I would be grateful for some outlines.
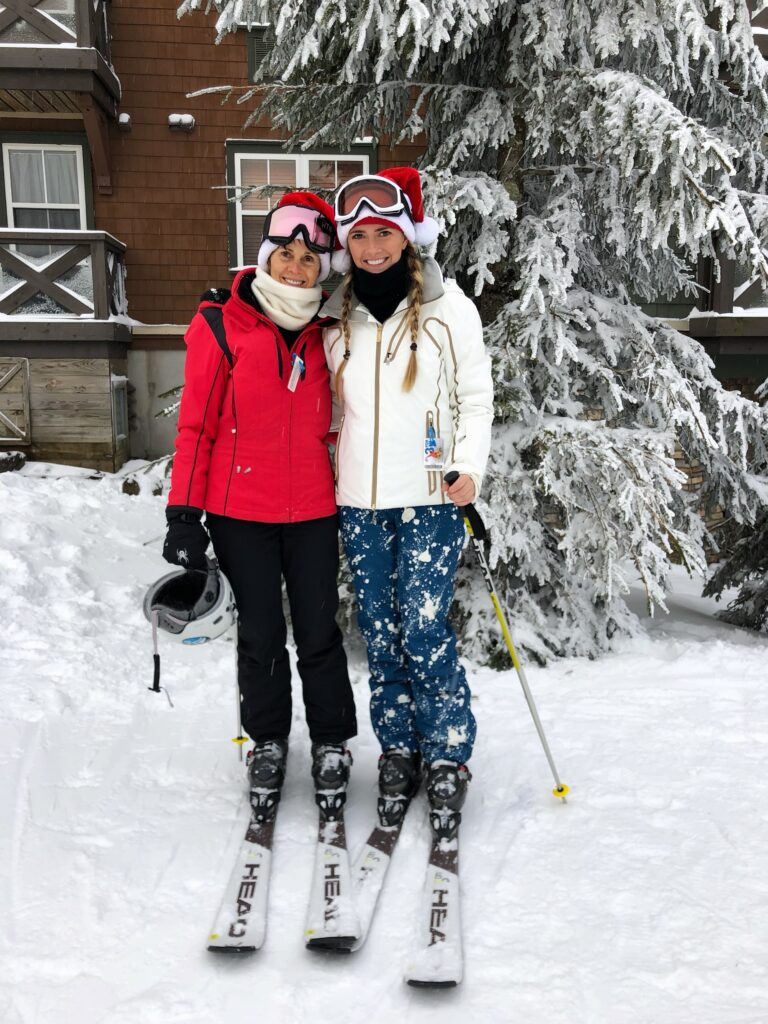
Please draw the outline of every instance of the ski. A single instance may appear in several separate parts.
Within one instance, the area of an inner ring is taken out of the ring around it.
[[[208,939],[208,950],[217,953],[236,954],[253,953],[263,946],[266,932],[268,896],[273,842],[276,818],[284,776],[287,743],[266,741],[256,744],[248,756],[249,796],[251,811],[251,818]]]
[[[459,812],[448,810],[431,810],[430,817],[433,834],[422,900],[418,940],[406,968],[405,979],[409,985],[420,987],[453,987],[461,982],[463,974],[463,961],[458,864],[458,829],[461,818]]]
[[[254,814],[249,824],[208,939],[208,950],[215,953],[236,954],[253,953],[263,946],[266,930],[268,893],[275,819],[260,822]]]
[[[370,930],[379,897],[384,886],[393,853],[401,832],[405,816],[404,811],[397,824],[387,826],[382,824],[375,826],[354,862],[352,869],[352,889],[355,908],[359,924],[359,936],[351,951],[357,951],[364,943]]]
[[[335,808],[331,818],[321,804],[314,866],[305,931],[305,945],[310,950],[343,953],[349,953],[359,940],[359,928],[352,895],[351,873],[342,807]]]

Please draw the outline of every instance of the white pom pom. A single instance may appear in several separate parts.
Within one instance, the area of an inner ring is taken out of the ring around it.
[[[438,237],[440,233],[440,225],[434,218],[426,217],[420,223],[415,224],[415,236],[414,241],[421,246],[426,246],[432,244]]]
[[[337,273],[344,274],[350,270],[352,265],[351,259],[347,250],[338,250],[333,253],[331,260],[332,269]]]

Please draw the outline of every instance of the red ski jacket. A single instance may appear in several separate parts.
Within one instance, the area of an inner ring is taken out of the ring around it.
[[[328,516],[336,513],[333,474],[326,442],[331,420],[331,391],[321,332],[328,319],[314,320],[302,331],[290,350],[277,326],[253,305],[251,286],[254,269],[242,270],[234,280],[231,297],[222,306],[223,323],[231,359],[218,342],[204,311],[215,304],[203,302],[186,332],[185,382],[181,402],[169,505],[191,506],[234,518],[265,522],[295,522]],[[294,353],[304,361],[304,371],[293,392],[288,387]]]

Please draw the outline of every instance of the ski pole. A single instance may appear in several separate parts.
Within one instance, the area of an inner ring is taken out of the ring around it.
[[[231,740],[238,745],[239,759],[242,764],[243,759],[243,744],[247,743],[248,739],[243,735],[242,724],[241,697],[239,682],[239,658],[238,654],[239,640],[239,625],[236,618],[235,625],[235,659],[236,707],[237,729],[237,736]]]
[[[481,543],[487,539],[487,530],[474,504],[470,503],[460,508],[464,517],[465,525],[472,541],[474,551],[493,604],[513,665],[517,673],[526,701],[556,784],[552,794],[565,802],[570,788],[560,780],[526,677],[525,672],[515,649],[501,604],[497,595],[494,582]],[[450,487],[458,478],[458,472],[450,471],[443,476],[445,481]]]

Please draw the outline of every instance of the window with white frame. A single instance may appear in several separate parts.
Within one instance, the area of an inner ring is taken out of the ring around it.
[[[236,238],[235,254],[237,266],[251,266],[256,263],[265,217],[285,192],[304,189],[328,194],[350,178],[370,172],[370,158],[368,153],[350,154],[288,154],[280,152],[262,152],[250,149],[235,153],[234,170],[236,202],[235,228]],[[270,185],[275,191],[268,194],[260,194],[258,189]],[[247,189],[256,189],[251,194],[244,194]]]
[[[81,230],[86,227],[85,188],[82,146],[76,145],[5,143],[3,147],[3,166],[6,185],[7,223],[13,228]],[[35,246],[30,255],[42,255],[56,250],[55,246]]]

